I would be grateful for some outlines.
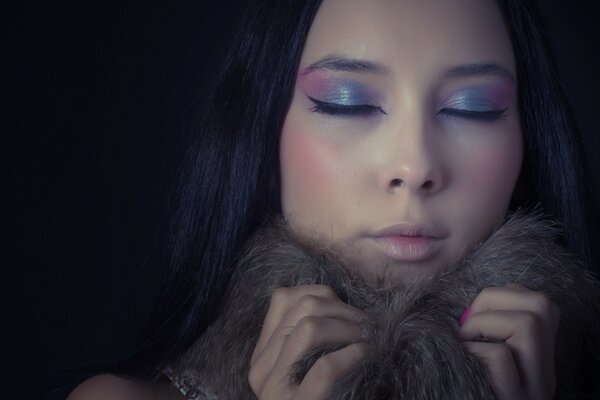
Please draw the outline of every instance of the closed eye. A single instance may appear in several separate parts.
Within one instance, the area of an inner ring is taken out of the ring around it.
[[[311,111],[328,115],[349,116],[369,116],[378,113],[387,114],[381,107],[369,104],[349,105],[343,105],[334,103],[324,102],[311,97],[307,96],[314,105]]]
[[[470,120],[484,122],[493,122],[497,120],[502,119],[506,116],[506,112],[508,109],[497,110],[479,111],[474,111],[461,109],[451,108],[443,108],[437,113],[444,116],[452,118],[457,118]]]

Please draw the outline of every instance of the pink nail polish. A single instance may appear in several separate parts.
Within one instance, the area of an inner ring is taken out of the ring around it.
[[[459,325],[462,326],[469,316],[471,311],[471,306],[470,306],[465,309],[460,317],[459,321]]]

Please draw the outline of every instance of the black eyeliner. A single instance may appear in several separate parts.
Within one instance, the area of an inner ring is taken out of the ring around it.
[[[453,118],[458,118],[476,121],[485,122],[492,122],[504,118],[506,115],[507,108],[502,110],[476,111],[465,110],[449,108],[445,108],[439,111],[439,113],[445,116]]]
[[[387,114],[381,107],[367,104],[355,105],[343,105],[321,101],[309,96],[307,96],[315,106],[311,110],[315,112],[331,115],[346,115],[351,116],[368,115],[376,113],[381,113],[387,116]]]

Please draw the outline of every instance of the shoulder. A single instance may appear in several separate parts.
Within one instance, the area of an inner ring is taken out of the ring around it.
[[[143,383],[135,380],[123,378],[109,374],[102,374],[93,377],[83,382],[68,396],[66,400],[104,400],[108,399],[115,400],[182,400],[183,398],[176,390],[169,385],[164,384],[160,385],[159,384]]]
[[[106,374],[101,374],[88,379],[79,385],[67,398],[67,400],[94,400],[98,399],[131,400],[141,399],[143,395],[140,385],[131,380],[118,377],[114,375]]]

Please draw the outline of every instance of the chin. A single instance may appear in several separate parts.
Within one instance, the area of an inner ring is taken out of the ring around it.
[[[452,264],[451,259],[443,254],[438,254],[430,259],[418,261],[403,261],[395,260],[372,251],[362,250],[359,247],[349,251],[347,245],[342,249],[338,246],[334,246],[333,248],[347,268],[357,275],[368,281],[375,282],[388,282],[392,284],[403,284],[431,280],[442,275]]]

